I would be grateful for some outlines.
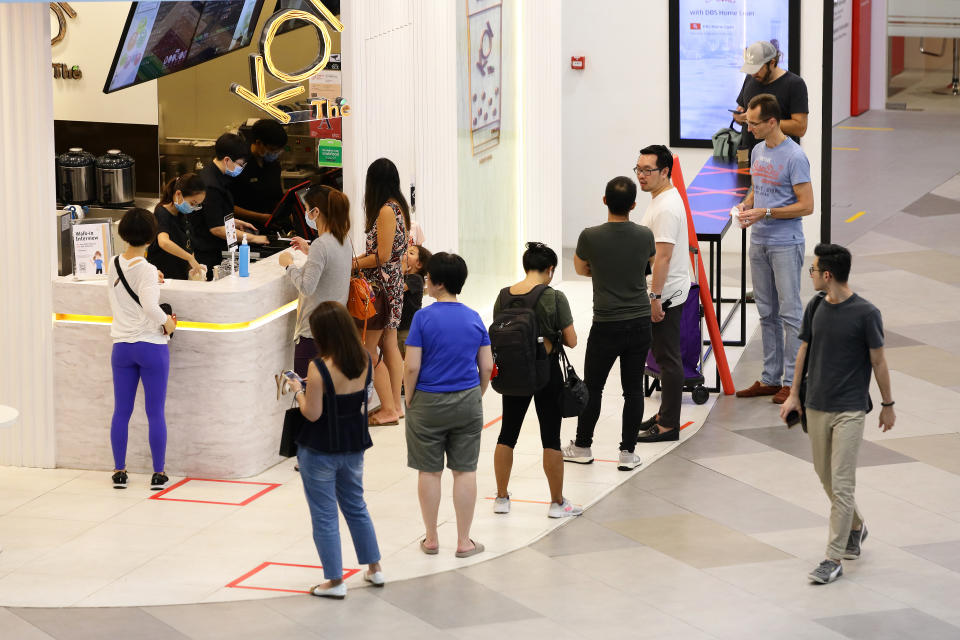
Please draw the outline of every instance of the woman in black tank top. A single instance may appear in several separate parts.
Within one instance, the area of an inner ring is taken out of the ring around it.
[[[384,578],[380,564],[380,553],[372,521],[363,498],[363,452],[372,445],[367,422],[367,390],[372,376],[372,363],[361,342],[353,320],[344,306],[338,302],[328,301],[320,304],[310,317],[310,328],[316,342],[318,357],[310,363],[305,389],[292,382],[301,412],[310,422],[305,424],[297,441],[299,468],[313,524],[313,535],[327,582],[310,588],[315,596],[342,599],[347,594],[344,582],[339,527],[338,506],[348,524],[359,563],[370,565],[363,578],[375,586],[383,586]]]

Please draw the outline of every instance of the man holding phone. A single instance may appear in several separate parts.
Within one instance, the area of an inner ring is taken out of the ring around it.
[[[778,66],[781,54],[771,42],[759,41],[750,45],[744,52],[744,63],[740,70],[747,75],[737,98],[737,109],[731,109],[734,120],[744,126],[739,148],[750,154],[758,141],[746,125],[746,110],[751,99],[762,93],[772,94],[780,105],[782,131],[798,143],[806,132],[809,109],[807,88],[803,79],[797,75]]]
[[[809,269],[816,290],[826,294],[809,303],[804,314],[797,360],[798,368],[808,359],[806,409],[800,405],[799,385],[794,386],[780,410],[780,417],[786,421],[792,412],[806,412],[808,432],[812,447],[814,467],[831,502],[830,531],[825,560],[808,575],[811,581],[824,584],[834,581],[843,574],[841,559],[858,559],[868,532],[854,498],[856,466],[866,415],[872,408],[869,392],[871,370],[881,392],[881,408],[878,427],[884,432],[893,428],[896,418],[888,368],[883,350],[884,338],[881,314],[875,306],[852,291],[847,283],[852,261],[850,252],[842,246],[822,243],[816,246],[813,265]]]

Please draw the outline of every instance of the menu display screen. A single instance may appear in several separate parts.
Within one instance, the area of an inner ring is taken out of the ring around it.
[[[250,45],[264,0],[210,0],[212,1],[175,2],[165,1],[133,2],[104,88],[105,94],[176,72]]]
[[[795,0],[678,0],[670,3],[671,124],[671,144],[677,146],[709,146],[714,133],[730,124],[731,116],[729,110],[737,107],[736,101],[746,76],[741,70],[745,48],[758,40],[771,41],[782,54],[779,66],[797,72],[799,56],[799,2]]]

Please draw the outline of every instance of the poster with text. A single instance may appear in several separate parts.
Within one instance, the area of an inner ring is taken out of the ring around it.
[[[74,247],[74,278],[83,280],[103,278],[109,270],[109,264],[111,257],[110,244],[110,222],[106,220],[90,220],[75,221],[72,226],[72,232]]]
[[[782,53],[780,67],[787,68],[790,0],[679,0],[679,57],[675,64],[679,64],[679,138],[689,140],[709,140],[720,129],[728,126],[731,120],[729,109],[737,109],[736,99],[746,76],[741,71],[744,49],[750,44],[759,40],[771,41]]]

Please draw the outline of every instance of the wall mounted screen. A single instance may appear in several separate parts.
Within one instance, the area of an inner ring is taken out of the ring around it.
[[[203,2],[176,1],[133,2],[116,51],[103,91],[108,93],[174,73],[250,45],[264,0],[214,0]]]
[[[741,71],[744,48],[758,40],[774,41],[783,55],[780,66],[799,74],[799,0],[670,0],[670,132],[671,146],[710,147],[713,134],[730,124],[731,116],[729,109],[737,108],[736,99],[746,77]]]

